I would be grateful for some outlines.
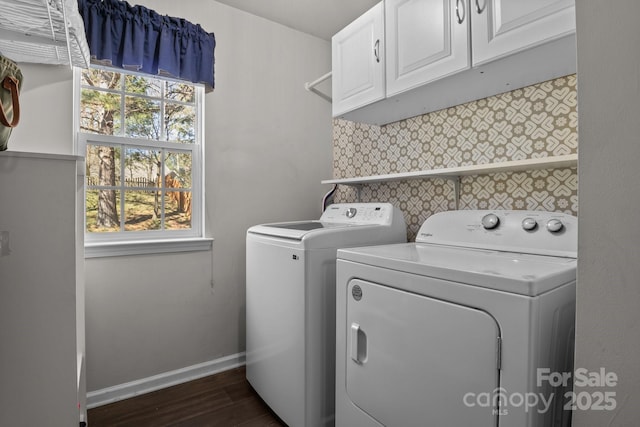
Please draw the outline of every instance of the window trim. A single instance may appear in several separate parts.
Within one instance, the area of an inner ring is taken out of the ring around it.
[[[190,152],[192,156],[192,172],[192,180],[191,193],[200,197],[193,197],[191,211],[192,219],[191,228],[187,230],[157,230],[104,233],[86,233],[86,184],[85,167],[79,168],[79,174],[82,174],[83,190],[82,199],[77,202],[82,204],[82,216],[85,252],[85,258],[117,256],[211,250],[213,239],[205,237],[205,167],[204,124],[205,110],[203,85],[191,83],[196,87],[194,104],[196,111],[196,140],[192,145],[167,141],[146,140],[122,136],[110,136],[80,132],[81,77],[83,69],[74,67],[73,74],[74,87],[73,124],[74,146],[76,154],[84,159],[86,154],[86,143],[94,143],[121,146],[132,146]],[[98,66],[91,67],[100,69],[167,81],[181,82],[175,79]]]
[[[168,240],[144,240],[130,241],[89,243],[85,242],[84,249],[84,259],[93,258],[153,254],[201,251],[208,251],[212,249],[214,238],[199,237],[197,238],[176,238]]]

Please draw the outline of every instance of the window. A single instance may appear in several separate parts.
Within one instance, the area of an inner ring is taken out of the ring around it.
[[[132,252],[161,252],[179,250],[172,243],[192,241],[203,237],[203,187],[202,183],[203,165],[203,87],[195,84],[105,68],[94,68],[75,71],[76,85],[79,89],[76,99],[76,119],[78,130],[78,153],[85,153],[85,247],[90,257],[96,248],[108,247],[114,256],[122,254],[123,248],[137,248]],[[168,248],[161,249],[162,243],[171,242]]]

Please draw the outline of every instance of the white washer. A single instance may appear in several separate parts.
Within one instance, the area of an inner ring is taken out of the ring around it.
[[[402,213],[388,203],[330,204],[319,220],[259,225],[250,228],[247,233],[246,286],[246,377],[263,399],[284,422],[293,427],[334,425],[335,358],[335,269],[337,248],[389,243],[406,242],[406,226]]]
[[[572,372],[577,241],[577,219],[570,215],[535,211],[453,211],[433,215],[423,223],[415,243],[410,243],[338,250],[337,264],[336,427],[381,426],[422,426],[531,427],[565,425],[571,413],[563,411],[564,395],[572,386],[552,388],[544,378],[538,387],[538,373]],[[534,397],[546,400],[534,406]]]

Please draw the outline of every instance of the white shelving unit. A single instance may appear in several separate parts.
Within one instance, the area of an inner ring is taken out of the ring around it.
[[[332,179],[320,181],[323,184],[344,185],[355,187],[358,189],[358,200],[360,197],[360,190],[363,185],[374,183],[394,181],[435,178],[446,179],[453,181],[456,205],[458,208],[460,176],[487,174],[506,172],[514,172],[531,170],[576,167],[578,158],[577,154],[511,161],[496,163],[445,168],[398,173],[348,178]]]
[[[16,62],[25,62],[45,64],[77,66],[84,68],[88,68],[90,61],[90,54],[85,34],[83,21],[78,11],[77,0],[0,0],[0,53]]]
[[[25,153],[8,150],[0,153],[0,193],[3,197],[0,206],[0,325],[0,337],[2,344],[2,363],[0,367],[0,426],[77,426],[86,419],[85,308],[82,204],[84,179],[77,171],[84,171],[84,159],[71,155],[39,153]]]

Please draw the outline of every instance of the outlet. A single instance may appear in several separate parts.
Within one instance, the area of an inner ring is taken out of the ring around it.
[[[0,231],[0,256],[7,256],[10,254],[9,241],[9,231]]]

